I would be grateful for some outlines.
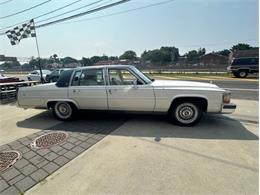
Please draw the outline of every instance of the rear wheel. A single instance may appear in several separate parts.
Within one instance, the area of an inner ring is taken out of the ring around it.
[[[170,112],[170,114],[172,122],[173,122],[181,126],[193,126],[199,122],[202,116],[202,112],[201,108],[198,103],[192,102],[181,102],[173,106]]]
[[[67,120],[71,120],[76,110],[75,106],[68,102],[56,102],[53,108],[53,113],[56,118],[60,120],[66,121]]]
[[[248,71],[246,70],[240,70],[236,73],[237,75],[237,77],[242,78],[246,78],[248,74]]]

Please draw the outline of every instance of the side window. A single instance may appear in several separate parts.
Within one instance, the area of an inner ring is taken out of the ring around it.
[[[256,58],[252,58],[250,61],[252,62],[249,64],[253,65],[257,64],[257,59]]]
[[[87,69],[82,71],[77,71],[74,76],[72,83],[72,86],[93,86],[104,85],[104,82],[103,73],[102,69]]]
[[[135,85],[133,84],[141,85],[143,84],[138,78],[129,71],[125,69],[109,69],[109,79],[110,85]]]
[[[56,86],[61,87],[68,87],[69,85],[70,79],[73,72],[73,70],[66,70],[68,71],[64,71],[60,76],[56,84]]]
[[[78,86],[79,84],[79,80],[81,73],[81,71],[76,71],[73,77],[72,84],[70,85],[74,86]]]

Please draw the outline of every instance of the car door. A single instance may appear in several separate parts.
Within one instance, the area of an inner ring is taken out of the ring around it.
[[[76,70],[72,78],[71,84],[68,90],[68,95],[70,99],[72,99],[78,103],[80,109],[106,110],[108,109],[107,100],[107,96],[104,76],[103,69],[85,69],[81,70]]]
[[[108,103],[109,110],[137,111],[154,111],[155,101],[154,92],[153,88],[150,84],[146,84],[131,71],[126,68],[108,68],[107,72],[109,84],[107,85]]]

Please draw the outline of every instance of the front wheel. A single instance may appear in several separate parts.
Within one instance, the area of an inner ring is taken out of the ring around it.
[[[67,102],[56,102],[53,108],[53,113],[57,119],[65,121],[68,120],[72,119],[73,115],[75,111],[75,107],[71,104]]]
[[[170,115],[172,122],[173,122],[181,126],[193,126],[199,122],[202,116],[202,112],[201,108],[198,103],[188,102],[182,102],[173,106],[171,110],[170,111]]]

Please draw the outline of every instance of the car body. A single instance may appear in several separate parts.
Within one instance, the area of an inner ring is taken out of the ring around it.
[[[12,77],[4,76],[4,75],[0,73],[0,83],[4,83],[19,82],[20,80],[20,79],[16,77]]]
[[[71,118],[76,110],[80,109],[93,110],[125,111],[138,112],[167,113],[173,121],[178,124],[187,126],[191,126],[197,123],[200,119],[203,112],[214,113],[231,113],[235,110],[236,105],[230,103],[230,92],[220,88],[217,86],[209,83],[169,80],[152,80],[133,66],[127,65],[108,65],[106,66],[93,66],[64,71],[56,83],[45,84],[31,87],[20,88],[18,92],[18,106],[25,108],[37,108],[52,109],[54,114],[58,119],[67,120]]]
[[[69,70],[69,68],[63,68],[59,69],[56,69],[49,74],[46,75],[46,82],[49,82],[47,83],[52,82],[56,82],[59,78],[61,73],[66,70]]]
[[[242,58],[237,58],[233,59],[230,65],[231,66],[228,66],[227,70],[232,73],[235,77],[241,78],[245,78],[249,74],[259,73],[259,58],[255,57],[244,57]]]
[[[41,77],[40,70],[35,70],[31,72],[27,75],[28,80],[31,81],[41,81]],[[46,76],[49,74],[51,74],[51,71],[43,69],[42,72],[43,79],[46,83]]]

